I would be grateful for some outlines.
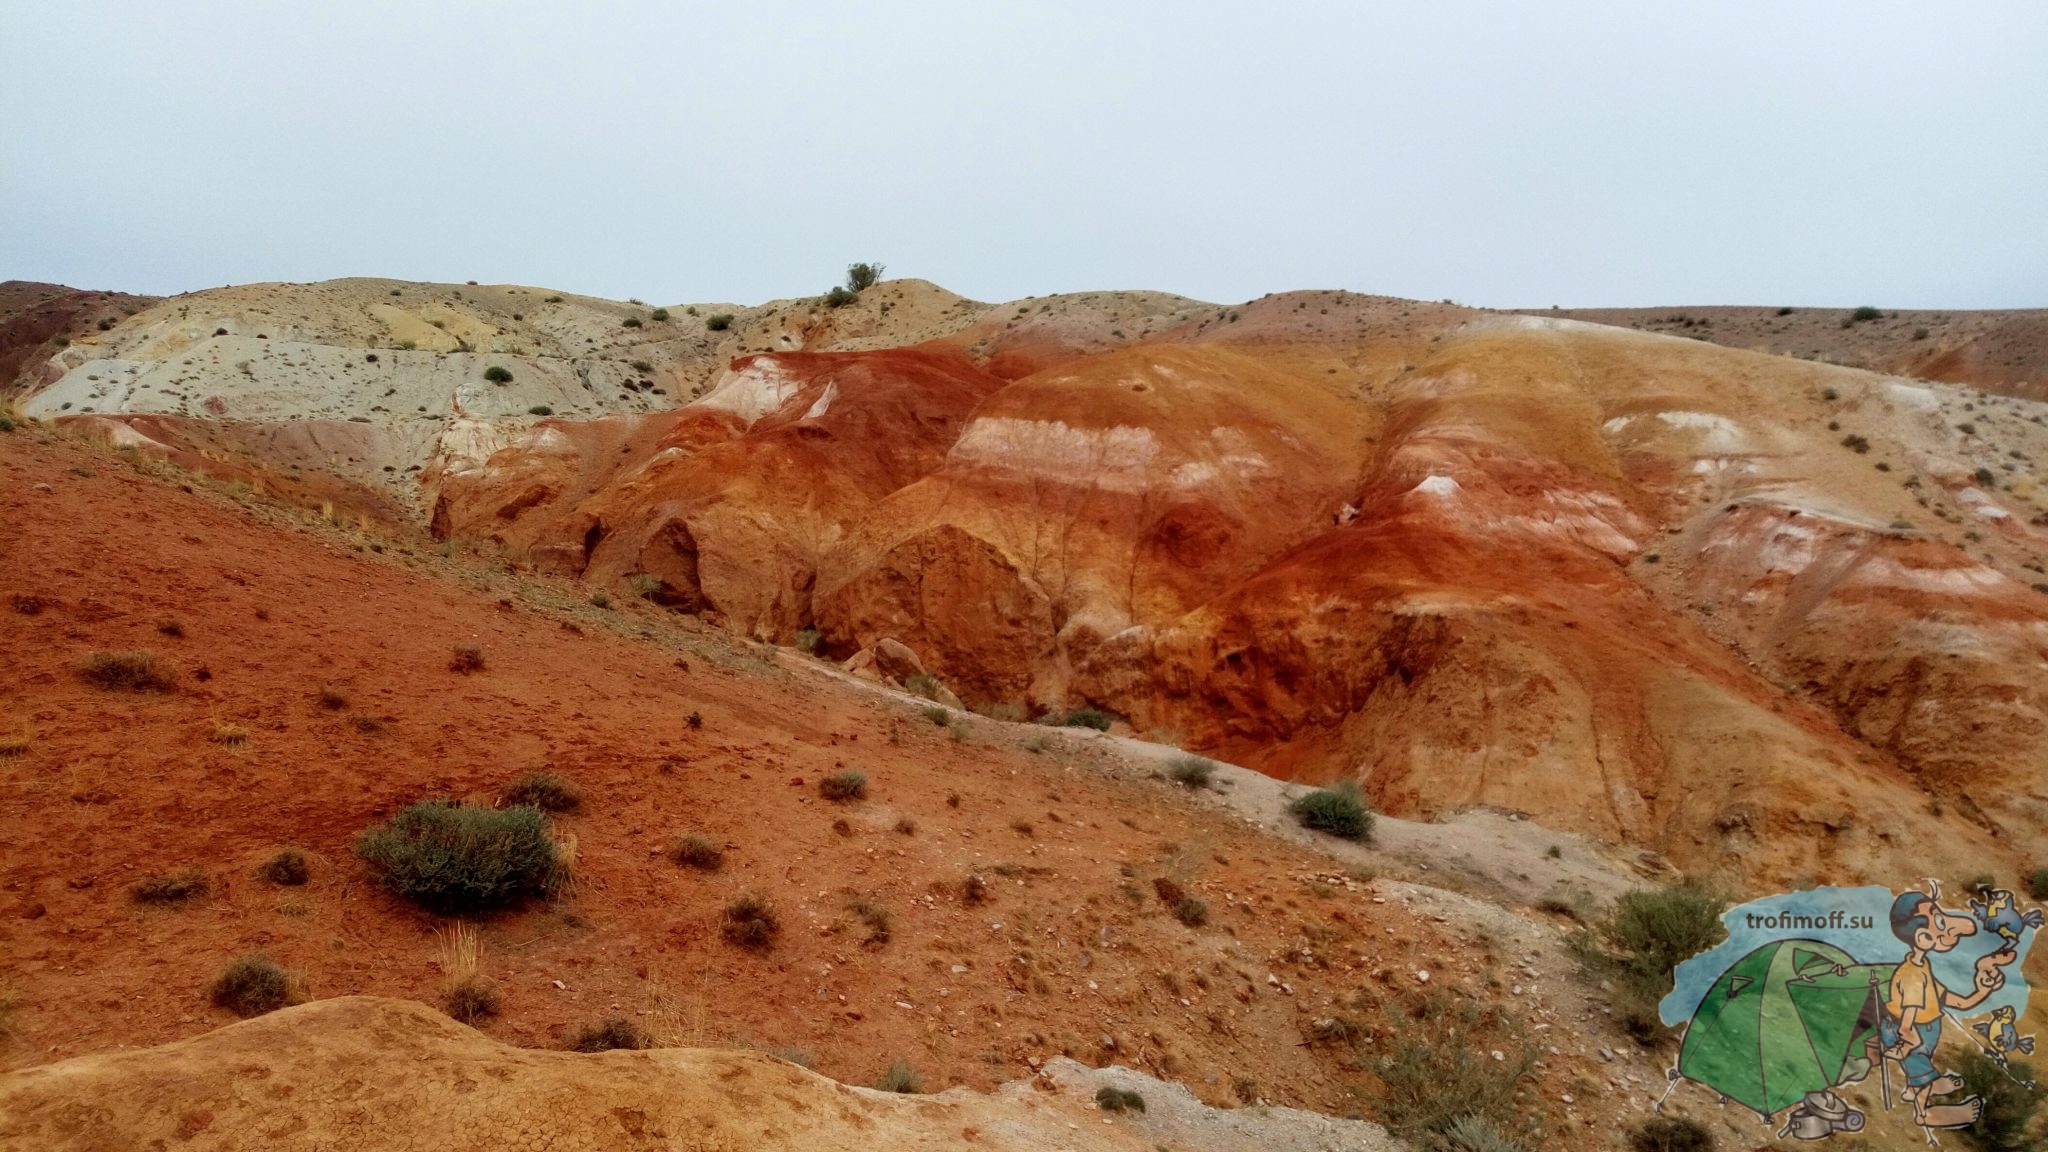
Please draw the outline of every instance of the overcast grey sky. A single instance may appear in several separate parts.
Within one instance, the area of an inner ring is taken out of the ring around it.
[[[1366,3],[1004,3],[302,2],[0,0],[0,276],[161,294],[234,282],[362,275],[523,283],[654,302],[763,299],[819,292],[858,258],[986,300],[1085,289],[1156,288],[1227,303],[1278,290],[1328,287],[1501,306],[1745,303],[1974,307],[2048,306],[2048,3],[1890,2]]]

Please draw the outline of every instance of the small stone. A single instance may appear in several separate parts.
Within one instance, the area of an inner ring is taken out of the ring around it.
[[[1419,983],[1428,983],[1431,978],[1430,973],[1426,970],[1420,970],[1416,972],[1415,977]]]

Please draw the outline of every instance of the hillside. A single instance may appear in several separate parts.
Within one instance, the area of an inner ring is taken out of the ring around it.
[[[1859,368],[1893,375],[1931,379],[2033,400],[2048,400],[2048,309],[1989,311],[1711,306],[1649,309],[1557,309],[1545,314],[1701,340],[1732,347]]]
[[[2030,400],[1579,321],[1331,292],[1290,293],[1224,308],[1157,293],[1094,293],[985,305],[916,281],[882,283],[850,305],[625,306],[531,289],[348,281],[221,290],[164,301],[56,352],[0,448],[0,951],[16,962],[0,991],[0,1147],[93,1147],[78,1117],[142,1138],[241,1149],[457,1125],[481,1148],[530,1131],[587,1131],[660,1094],[642,1133],[700,1127],[749,1146],[940,1145],[1215,1148],[1423,1147],[1384,1058],[1425,1036],[1502,1084],[1529,1146],[1618,1147],[1658,1093],[1669,1053],[1630,1034],[1627,1004],[1580,966],[1573,933],[1627,888],[1692,873],[1740,894],[1805,883],[2010,876],[2048,856],[2048,595],[2036,454],[2048,450],[2048,409]],[[491,808],[529,771],[565,777],[579,801],[546,818],[569,885],[473,922],[498,1010],[471,1031],[414,1002],[442,1004],[450,924],[381,888],[354,849],[361,832],[426,797]],[[1285,808],[1304,783],[1356,779],[1382,820],[1363,846],[1297,828]],[[207,992],[232,959],[270,954],[306,1005],[240,1025]],[[110,690],[82,674],[97,651],[150,651],[165,691]],[[748,895],[773,908],[781,930],[759,951],[725,938],[725,910]],[[606,1017],[626,1019],[659,1051],[592,1055],[561,1051]],[[264,1130],[241,1078],[250,1067],[296,1096],[288,1133]],[[404,1073],[423,1056],[500,1084],[478,1098]],[[901,1060],[939,1097],[907,1103],[863,1090]],[[1673,1105],[1739,1142],[1756,1127],[1696,1094]],[[1144,1117],[1093,1109],[1099,1085],[1131,1085],[1155,1103]],[[1205,788],[1174,783],[1184,748],[1224,760]],[[265,864],[292,847],[311,862],[305,884],[276,884]],[[686,832],[717,846],[716,867],[690,867],[676,852]],[[1095,708],[1110,732],[1030,723]],[[866,795],[836,803],[821,782],[861,771]],[[340,1093],[317,1070],[339,1059],[361,1071]],[[162,878],[188,897],[154,904],[135,893]],[[1921,1138],[1893,1114],[1873,1147]]]
[[[651,308],[518,287],[354,281],[225,289],[165,301],[62,353],[23,409],[333,517],[452,541],[778,645],[804,641],[842,661],[886,638],[906,643],[958,698],[992,716],[1100,708],[1145,734],[1294,780],[1358,779],[1381,810],[1422,819],[1487,805],[1759,883],[1815,873],[1876,878],[1929,854],[2016,863],[2048,854],[2048,704],[2036,667],[2048,642],[2048,507],[2031,464],[2048,446],[2047,409],[2033,401],[1606,325],[1332,292],[1286,293],[1226,308],[1155,293],[1089,293],[988,305],[915,281],[884,282],[839,309],[811,300]],[[1877,360],[1906,316],[1818,329],[1819,316],[1754,309],[1777,328],[1823,331]],[[2025,319],[1954,314],[1935,342],[1987,338]],[[1709,327],[1731,340],[1746,330],[1729,314]]]

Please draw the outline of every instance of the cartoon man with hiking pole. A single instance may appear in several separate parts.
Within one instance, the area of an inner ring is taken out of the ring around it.
[[[1976,960],[1973,991],[1964,996],[1943,986],[1933,971],[1928,956],[1952,951],[1962,939],[1978,932],[1978,922],[1970,914],[1941,908],[1936,894],[1911,890],[1895,898],[1889,922],[1894,935],[1909,947],[1893,974],[1879,1027],[1884,1059],[1899,1061],[1907,1083],[1900,1096],[1914,1107],[1914,1121],[1925,1128],[1954,1128],[1973,1124],[1984,1109],[1981,1097],[1973,1095],[1955,1103],[1934,1104],[1934,1098],[1954,1093],[1965,1086],[1957,1075],[1939,1073],[1933,1062],[1946,1011],[1968,1012],[2006,984],[2005,968],[2018,958],[2011,944]]]

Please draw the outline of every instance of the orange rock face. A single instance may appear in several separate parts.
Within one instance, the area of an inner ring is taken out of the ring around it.
[[[2048,600],[2027,585],[2048,545],[2038,492],[2003,461],[2048,449],[2048,434],[2025,402],[1569,321],[1480,315],[1447,306],[1304,292],[1222,311],[1159,299],[1109,320],[997,308],[954,335],[908,349],[742,356],[703,399],[670,413],[581,423],[546,422],[477,466],[438,477],[437,532],[494,539],[543,566],[626,588],[776,642],[812,627],[839,660],[893,637],[971,705],[1107,709],[1136,729],[1288,778],[1357,777],[1385,811],[1416,816],[1485,803],[1660,851],[1689,866],[1756,867],[1759,842],[1782,870],[1883,868],[1922,851],[2039,852],[2048,805]]]

